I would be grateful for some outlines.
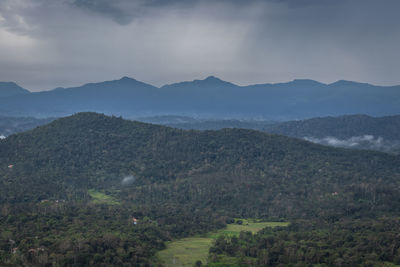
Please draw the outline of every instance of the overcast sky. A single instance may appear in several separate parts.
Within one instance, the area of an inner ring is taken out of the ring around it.
[[[116,79],[127,76],[158,86],[184,80],[202,79],[210,75],[242,85],[258,83],[281,82],[299,78],[307,78],[329,83],[343,79],[383,85],[400,84],[400,0],[193,0],[0,0],[0,81],[14,81],[32,91],[47,90],[60,86],[67,87],[92,82]]]

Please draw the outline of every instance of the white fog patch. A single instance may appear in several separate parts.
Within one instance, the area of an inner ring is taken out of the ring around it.
[[[128,175],[130,176],[126,176],[122,179],[121,183],[124,187],[125,186],[132,184],[135,180],[135,177],[132,175]]]
[[[381,137],[376,137],[372,135],[363,135],[361,136],[354,136],[347,139],[340,139],[335,137],[329,136],[323,138],[309,137],[304,137],[305,140],[315,143],[332,146],[339,147],[351,148],[366,149],[370,149],[384,151],[390,151],[396,149],[400,146],[399,142],[385,140]]]
[[[3,139],[7,138],[3,135],[0,135],[0,140]]]

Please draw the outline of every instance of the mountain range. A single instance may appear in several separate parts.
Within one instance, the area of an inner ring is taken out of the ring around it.
[[[377,86],[369,84],[346,81],[340,81],[330,84],[326,84],[310,80],[296,80],[285,83],[240,86],[227,82],[215,77],[211,76],[203,80],[197,80],[166,85],[159,88],[127,77],[116,80],[97,83],[90,83],[82,86],[69,88],[57,88],[53,90],[31,93],[13,83],[6,83],[0,84],[0,115],[9,116],[58,117],[84,111],[92,111],[132,118],[161,115],[182,115],[200,118],[227,119],[233,118],[242,119],[290,120],[326,116],[336,116],[350,114],[363,114],[375,116],[398,115],[400,110],[400,86]]]

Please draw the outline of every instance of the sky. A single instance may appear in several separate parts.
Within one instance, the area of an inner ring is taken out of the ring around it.
[[[117,79],[126,76],[158,86],[186,80],[202,79],[210,75],[241,85],[264,83],[286,82],[295,79],[312,79],[327,83],[343,79],[382,85],[400,84],[400,18],[400,0],[192,0],[0,0],[0,81],[13,81],[32,91],[48,90],[53,88],[77,86],[86,83]]]

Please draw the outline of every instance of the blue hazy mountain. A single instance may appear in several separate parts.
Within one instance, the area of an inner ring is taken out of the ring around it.
[[[17,85],[16,83],[12,82],[0,82],[0,98],[5,97],[13,96],[18,95],[27,94],[31,93],[29,91]]]
[[[288,120],[327,116],[338,116],[348,114],[364,114],[372,116],[383,116],[400,114],[400,86],[377,86],[369,84],[346,81],[340,81],[330,84],[326,84],[311,80],[295,80],[287,83],[263,84],[240,86],[212,76],[205,79],[183,82],[157,87],[126,77],[118,80],[86,84],[80,87],[66,88],[60,88],[51,91],[16,95],[6,98],[0,98],[0,115],[48,117],[53,116],[62,116],[83,111],[92,111],[124,116],[130,118],[148,116],[166,115],[189,116],[199,118],[227,119],[232,118],[244,119],[257,118],[272,120]]]
[[[4,99],[0,99],[0,104],[3,115],[32,116],[39,117],[62,116],[72,114],[81,111],[96,111],[108,114],[133,114],[147,108],[148,101],[156,97],[155,93],[158,88],[135,80],[135,79],[124,77],[119,80],[108,81],[97,83],[90,83],[79,87],[63,88],[56,88],[50,91],[36,92],[30,94],[11,97]]]

